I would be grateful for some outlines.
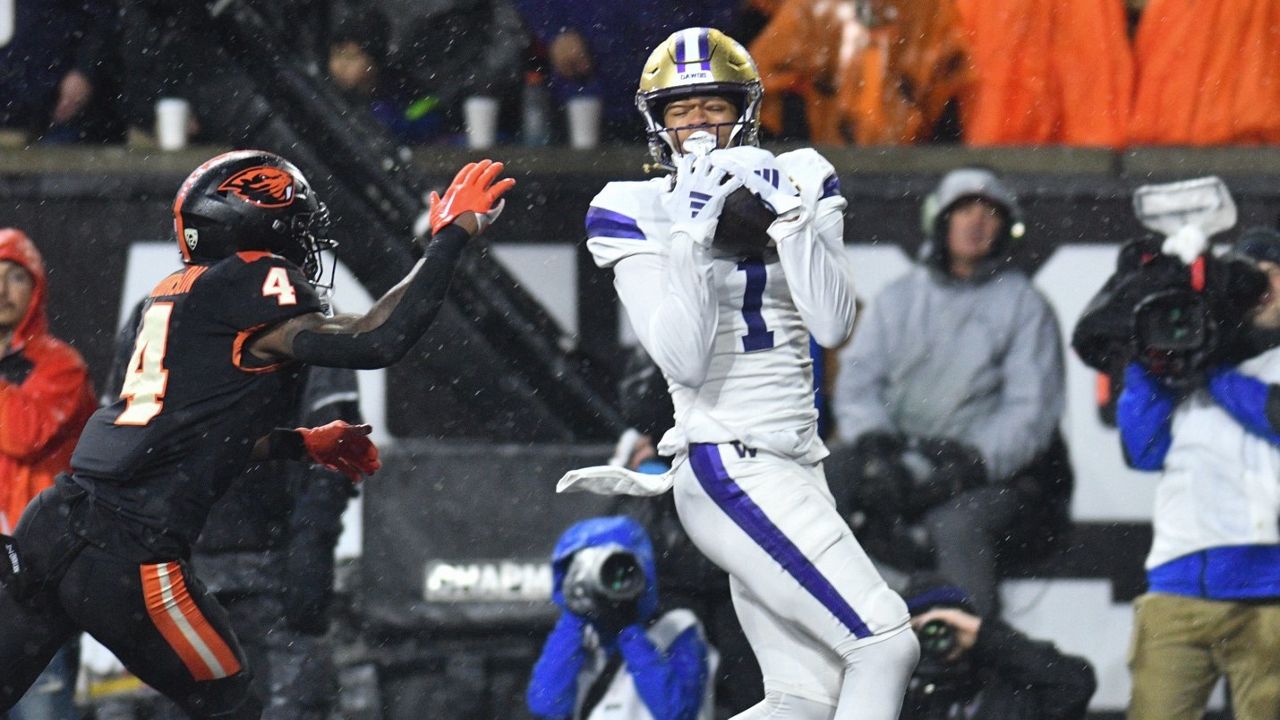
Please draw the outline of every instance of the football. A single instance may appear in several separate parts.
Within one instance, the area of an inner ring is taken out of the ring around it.
[[[766,230],[775,219],[775,215],[758,196],[743,186],[728,195],[725,200],[713,240],[713,248],[721,253],[746,257],[762,257],[773,242]]]

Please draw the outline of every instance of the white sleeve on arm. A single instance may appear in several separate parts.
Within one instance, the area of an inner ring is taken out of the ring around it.
[[[615,288],[642,345],[668,378],[688,387],[698,387],[705,380],[718,323],[718,314],[711,260],[703,249],[682,236],[676,235],[672,239],[669,255],[639,254],[626,257],[614,265]]]
[[[841,196],[824,198],[818,202],[812,217],[787,236],[777,239],[778,252],[792,297],[809,331],[819,344],[828,348],[838,347],[846,341],[852,332],[856,311],[856,301],[843,244],[843,212],[846,202]]]

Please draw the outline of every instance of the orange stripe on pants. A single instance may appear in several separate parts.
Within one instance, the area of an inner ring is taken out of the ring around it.
[[[235,655],[227,644],[208,622],[187,590],[180,567],[176,562],[140,566],[146,608],[153,623],[196,680],[213,680],[234,675],[241,669]]]

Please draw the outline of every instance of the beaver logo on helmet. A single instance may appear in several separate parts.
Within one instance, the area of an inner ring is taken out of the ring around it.
[[[288,172],[278,167],[257,166],[244,169],[226,180],[217,189],[230,192],[241,199],[258,206],[272,208],[285,207],[293,203],[295,198],[294,187],[295,178]]]

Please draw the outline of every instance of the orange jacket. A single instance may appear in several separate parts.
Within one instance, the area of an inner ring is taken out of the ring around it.
[[[51,485],[54,476],[68,469],[71,455],[81,430],[96,407],[92,386],[84,361],[74,349],[48,334],[46,314],[46,279],[42,259],[32,242],[22,231],[0,227],[0,261],[11,261],[21,265],[31,273],[35,281],[31,300],[26,314],[15,329],[8,349],[0,359],[0,532],[11,532],[27,503],[38,493]]]
[[[1133,144],[1186,144],[1190,145],[1280,143],[1280,4],[1272,0],[1149,0],[1143,12],[1135,41],[1136,87],[1130,131]]]
[[[967,145],[1054,144],[1121,147],[1126,144],[1133,83],[1133,62],[1128,40],[1123,0],[1021,0],[1017,2],[991,2],[984,0],[956,0],[978,82],[973,83],[963,105],[962,121]]]
[[[926,141],[949,100],[957,97],[970,77],[952,0],[875,1],[868,4],[869,18],[858,16],[858,4],[850,0],[785,0],[749,49],[759,68],[766,93],[761,116],[763,126],[777,133],[781,125],[781,95],[789,92],[803,98],[810,140],[817,144],[900,144]]]

